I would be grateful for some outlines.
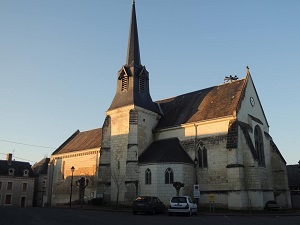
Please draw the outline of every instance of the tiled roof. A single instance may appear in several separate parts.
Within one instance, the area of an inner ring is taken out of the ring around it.
[[[45,158],[43,159],[37,163],[35,163],[32,167],[32,168],[34,172],[34,174],[38,175],[43,174],[47,174],[48,166],[48,164],[50,160],[50,158]]]
[[[218,118],[226,116],[233,115],[234,111],[238,110],[240,99],[242,96],[246,80],[245,78],[231,83],[222,84],[222,85],[209,88],[189,93],[175,97],[163,100],[157,101],[162,109],[163,115],[158,124],[156,129],[170,127],[186,123],[190,123],[205,120]]]
[[[167,139],[156,141],[154,141],[145,151],[139,158],[139,163],[189,163],[193,164],[194,163],[192,159],[190,157],[185,151],[181,145],[178,138],[169,138],[171,139]]]
[[[98,128],[96,129],[90,130],[82,132],[78,131],[77,131],[65,142],[56,150],[51,154],[53,155],[58,154],[62,154],[77,151],[95,148],[99,148],[101,147],[102,135],[102,128]]]
[[[15,161],[13,160],[10,165],[9,165],[7,160],[0,160],[0,175],[7,176],[9,175],[8,171],[10,170],[8,169],[14,169],[14,176],[24,177],[24,170],[28,170],[29,172],[29,177],[33,177],[34,176],[33,171],[31,167],[30,163],[26,162]]]

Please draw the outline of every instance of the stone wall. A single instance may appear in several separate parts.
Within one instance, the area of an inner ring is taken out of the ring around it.
[[[89,184],[85,190],[85,199],[90,199],[96,197],[97,183],[97,172],[100,153],[99,149],[91,149],[89,150],[73,152],[69,154],[63,154],[51,156],[49,164],[48,174],[51,187],[46,188],[51,192],[48,192],[48,200],[51,205],[61,204],[65,204],[69,202],[70,194],[71,182],[72,176],[71,167],[74,166],[73,181],[72,200],[79,200],[79,193],[78,188],[76,185],[76,181],[83,177],[87,178],[89,180]]]

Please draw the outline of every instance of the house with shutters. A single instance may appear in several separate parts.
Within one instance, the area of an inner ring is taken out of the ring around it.
[[[97,150],[93,164],[95,173],[95,196],[102,196],[106,201],[130,204],[138,195],[150,195],[157,196],[166,203],[177,193],[173,183],[182,183],[179,194],[193,196],[195,187],[199,187],[201,197],[197,200],[200,207],[209,205],[209,194],[214,193],[216,206],[231,209],[263,209],[267,201],[275,200],[283,207],[289,208],[291,204],[285,161],[270,133],[268,120],[265,114],[249,68],[247,66],[244,78],[232,77],[226,77],[225,82],[212,87],[205,88],[165,99],[153,101],[150,94],[149,80],[150,74],[141,61],[138,36],[135,2],[133,0],[126,61],[117,73],[116,79],[117,85],[115,95],[106,113],[105,121],[99,131]],[[86,166],[85,158],[80,159],[77,151],[66,145],[54,152],[51,158],[55,159],[51,165],[53,173],[52,195],[54,195],[54,188],[58,188],[57,181],[70,177],[71,157],[78,157],[77,168]],[[69,179],[64,189],[70,184]]]

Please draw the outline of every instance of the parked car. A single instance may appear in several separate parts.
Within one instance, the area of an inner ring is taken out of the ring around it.
[[[196,215],[198,211],[197,206],[197,204],[193,201],[192,200],[190,196],[177,196],[171,198],[170,203],[168,210],[168,213],[170,216],[174,214],[186,214],[190,217],[193,213],[194,214]]]
[[[138,196],[132,203],[132,211],[135,215],[140,212],[145,213],[149,213],[153,214],[160,213],[165,213],[166,209],[166,207],[164,203],[157,197],[153,196]]]

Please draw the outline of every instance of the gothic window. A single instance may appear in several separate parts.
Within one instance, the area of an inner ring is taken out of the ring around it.
[[[146,169],[145,174],[145,184],[151,184],[151,171],[148,167],[148,169]]]
[[[174,180],[174,174],[172,169],[171,168],[167,168],[165,172],[165,184],[172,184]]]
[[[125,74],[124,74],[121,79],[122,84],[121,91],[127,91],[128,87],[128,76]]]
[[[207,154],[207,150],[204,144],[200,141],[197,145],[198,153],[198,163],[200,168],[207,168],[208,166]]]
[[[258,160],[258,165],[261,166],[265,166],[265,162],[264,149],[263,139],[262,132],[259,126],[257,124],[254,131],[255,145],[255,147],[257,152]]]
[[[65,161],[63,161],[62,164],[61,175],[62,175],[61,179],[64,179],[65,165]]]

